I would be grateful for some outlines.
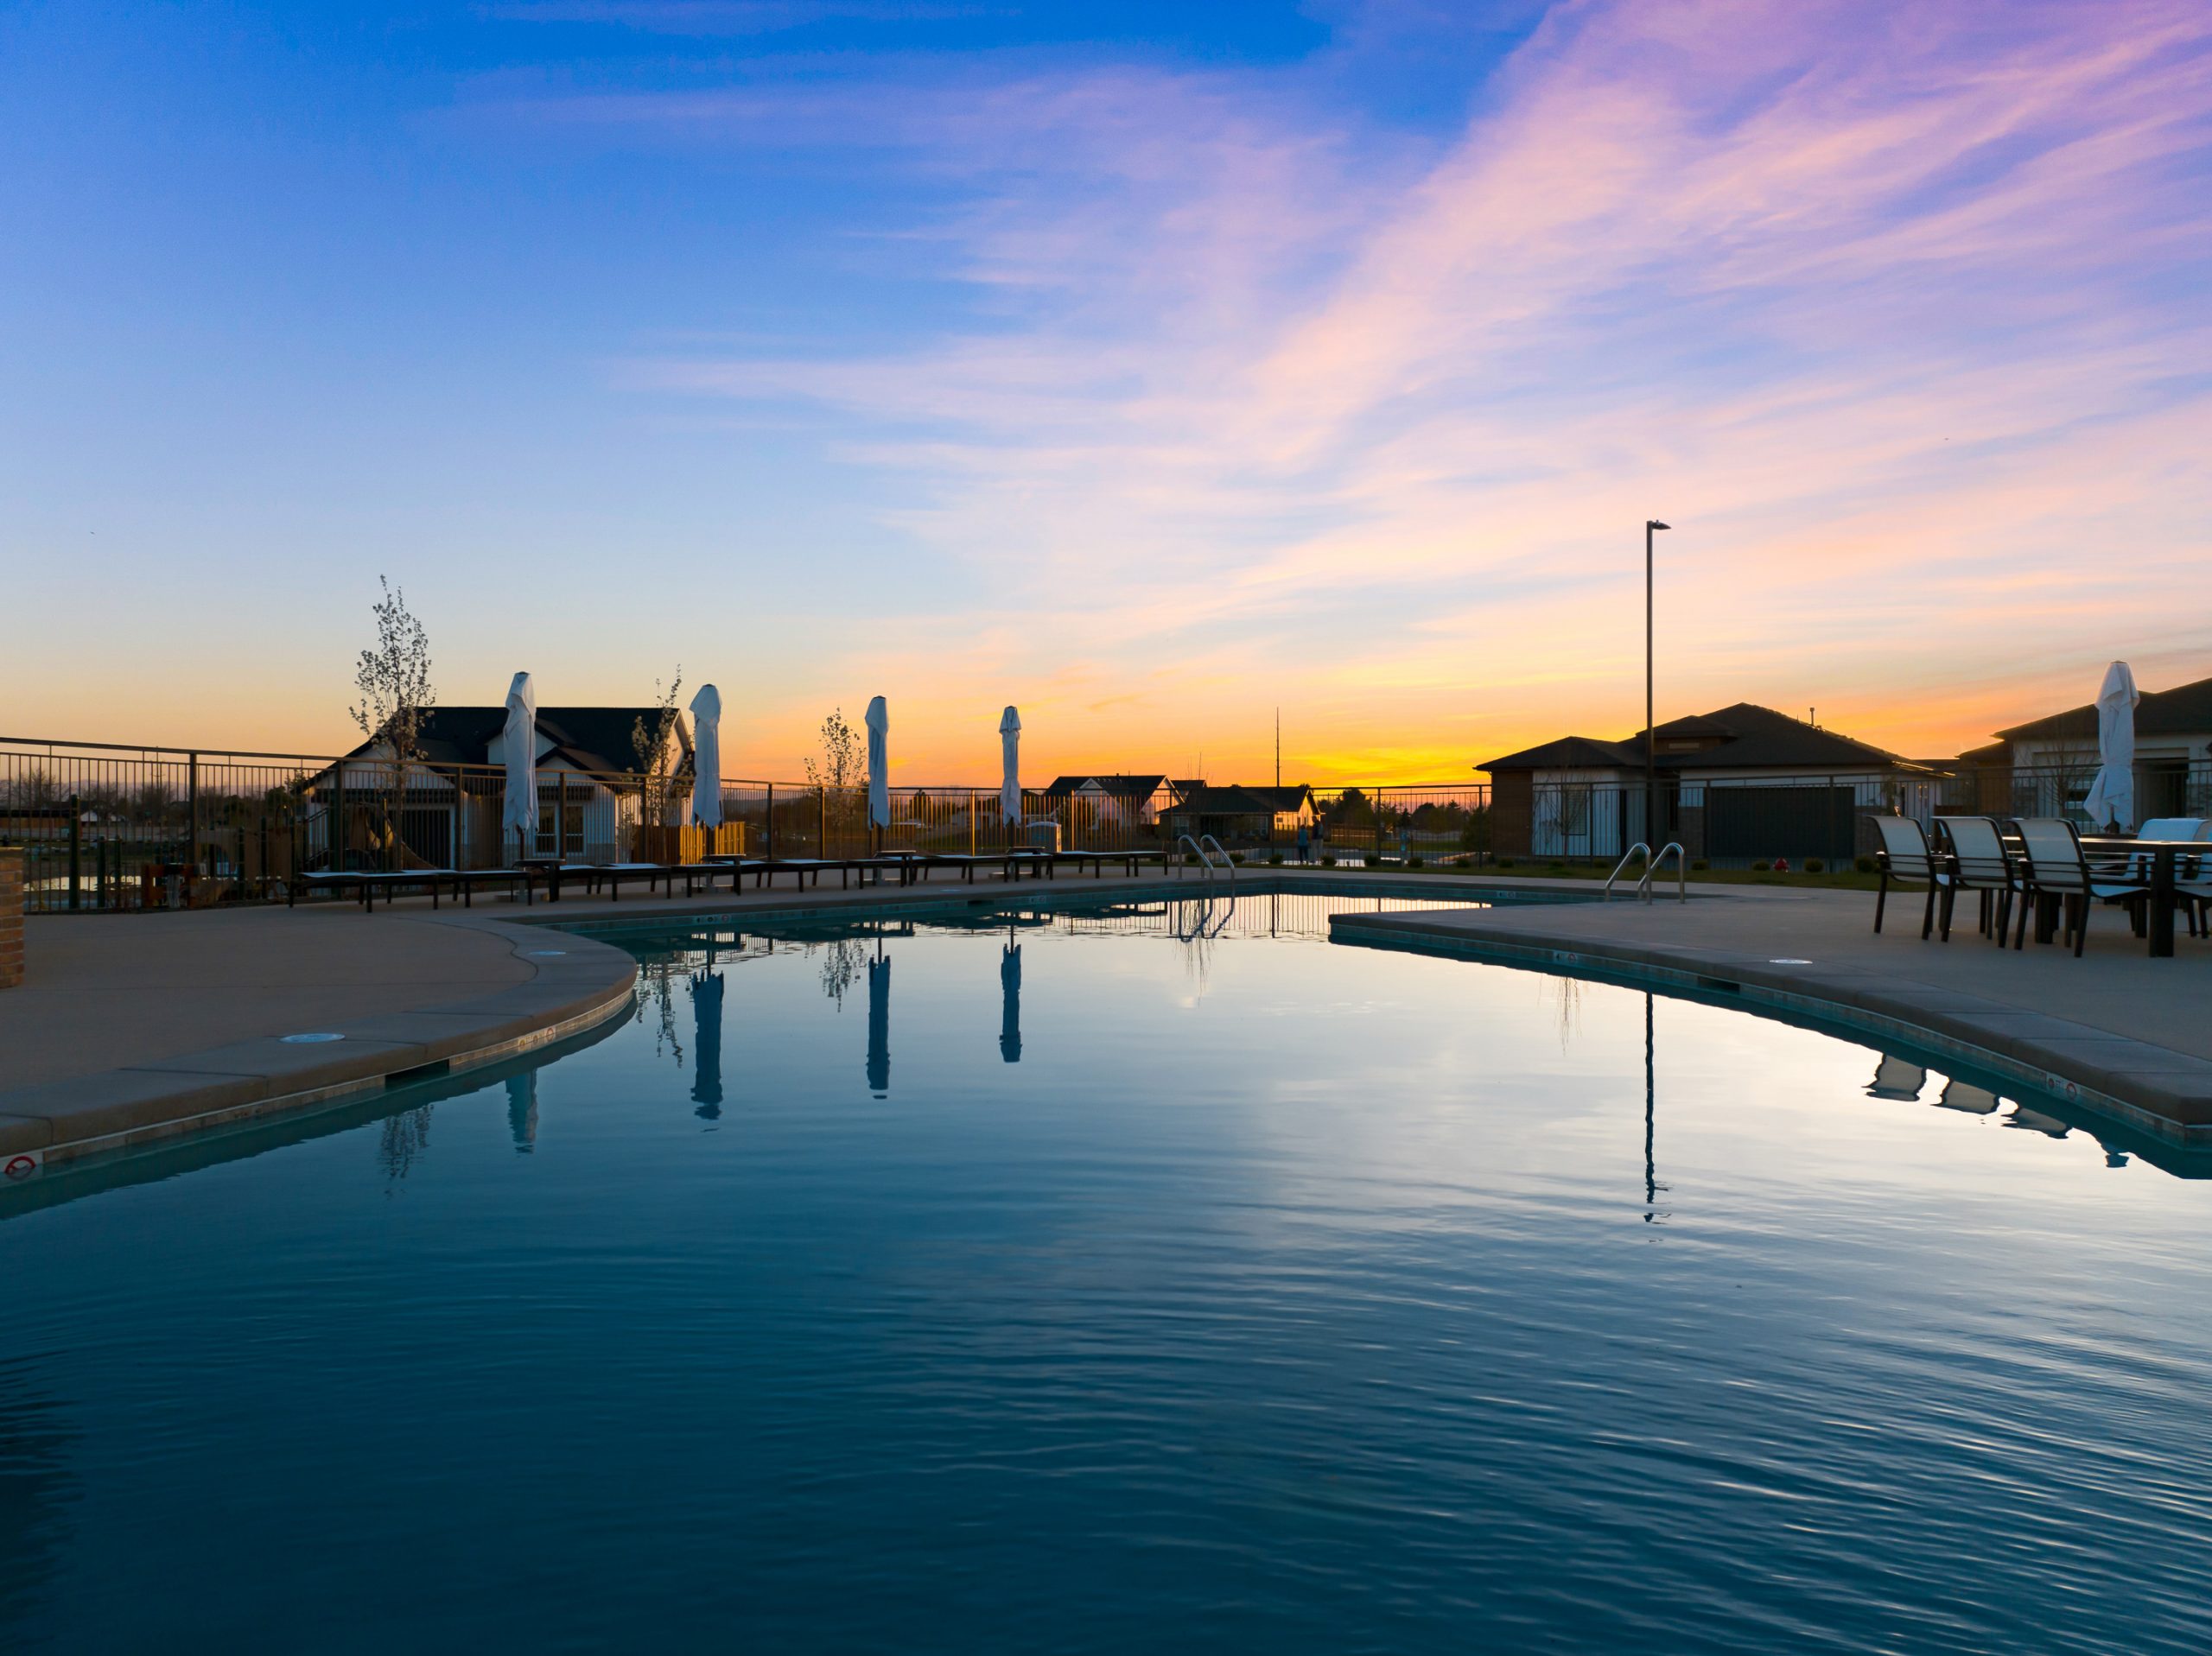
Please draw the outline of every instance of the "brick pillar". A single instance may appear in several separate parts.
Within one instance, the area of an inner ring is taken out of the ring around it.
[[[16,986],[23,980],[25,973],[23,938],[25,853],[19,849],[0,849],[0,990]]]

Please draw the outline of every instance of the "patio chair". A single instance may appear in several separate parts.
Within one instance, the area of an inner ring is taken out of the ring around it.
[[[1881,875],[1873,930],[1878,935],[1882,930],[1887,892],[1892,881],[1903,884],[1926,884],[1928,891],[1922,936],[1925,941],[1934,930],[1937,893],[1943,872],[1918,821],[1900,815],[1878,815],[1873,816],[1883,842],[1876,858]]]
[[[2023,847],[2023,898],[2014,949],[2023,949],[2031,906],[2027,897],[2057,899],[2067,921],[2077,959],[2082,953],[2089,910],[2101,899],[2128,902],[2140,918],[2141,906],[2148,894],[2148,885],[2133,880],[2107,880],[2095,876],[2088,865],[2075,825],[2064,818],[2029,818],[2015,823]]]
[[[2013,899],[2021,891],[2018,872],[1996,819],[1986,816],[1937,817],[1938,841],[1948,866],[1938,870],[1942,889],[1940,924],[1942,940],[1948,942],[1955,896],[1962,890],[1980,893],[1980,929],[1983,936],[1993,936],[2002,944]]]

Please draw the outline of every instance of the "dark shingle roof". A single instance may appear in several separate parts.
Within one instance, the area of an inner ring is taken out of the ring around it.
[[[1741,703],[1659,726],[1655,733],[1662,746],[1669,739],[1697,739],[1712,744],[1693,752],[1658,753],[1655,769],[1664,771],[1689,767],[1822,770],[1863,770],[1870,765],[1894,765],[1910,763],[1889,752],[1753,703]],[[1646,740],[1642,732],[1618,743],[1570,736],[1480,765],[1482,771],[1643,767]]]
[[[1249,815],[1296,812],[1311,796],[1311,786],[1305,784],[1276,786],[1229,784],[1219,786],[1198,786],[1175,808],[1181,814],[1205,815]]]
[[[1142,799],[1148,798],[1166,783],[1164,775],[1134,775],[1086,773],[1058,777],[1042,791],[1046,796],[1063,797],[1094,782],[1105,793],[1117,797]]]
[[[658,720],[659,709],[652,707],[541,707],[536,719],[540,736],[554,744],[547,758],[563,758],[578,769],[605,773],[632,773],[639,768],[632,738],[637,723],[642,719],[650,729]],[[420,739],[424,758],[434,764],[488,765],[490,745],[504,731],[506,715],[505,707],[437,707],[427,713]],[[688,758],[691,748],[688,722],[679,717],[677,727],[683,756]],[[363,756],[373,744],[363,743],[346,757]]]
[[[2212,677],[2162,691],[2143,694],[2135,712],[2135,729],[2139,734],[2192,734],[2212,730]],[[2026,739],[2095,739],[2098,732],[2096,709],[2093,703],[1996,732],[2005,741]]]

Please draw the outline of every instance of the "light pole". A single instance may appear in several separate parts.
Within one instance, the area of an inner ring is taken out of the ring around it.
[[[1655,532],[1669,530],[1669,524],[1656,520],[1646,520],[1646,705],[1644,787],[1645,821],[1643,836],[1648,848],[1647,870],[1655,864],[1657,848],[1650,844],[1658,836],[1656,826],[1656,741],[1654,715],[1653,672],[1654,604],[1653,598]]]

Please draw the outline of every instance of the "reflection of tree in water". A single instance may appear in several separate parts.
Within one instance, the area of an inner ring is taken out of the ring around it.
[[[840,938],[818,946],[823,953],[819,976],[825,995],[841,1006],[846,993],[860,980],[869,955],[866,939]]]
[[[677,975],[684,970],[681,962],[666,961],[651,963],[641,970],[643,991],[639,997],[637,1016],[639,1022],[645,1022],[649,1005],[654,1013],[656,1054],[669,1052],[679,1070],[683,1067],[684,1053],[677,1034],[674,999],[674,984]]]
[[[426,1105],[386,1117],[383,1122],[378,1154],[378,1164],[391,1182],[405,1178],[414,1164],[427,1155],[429,1130],[435,1106]]]
[[[15,1625],[27,1618],[40,1589],[53,1581],[63,1553],[66,1516],[76,1496],[76,1479],[67,1468],[75,1433],[66,1430],[57,1401],[34,1385],[32,1367],[25,1358],[0,1361],[0,1627]]]

